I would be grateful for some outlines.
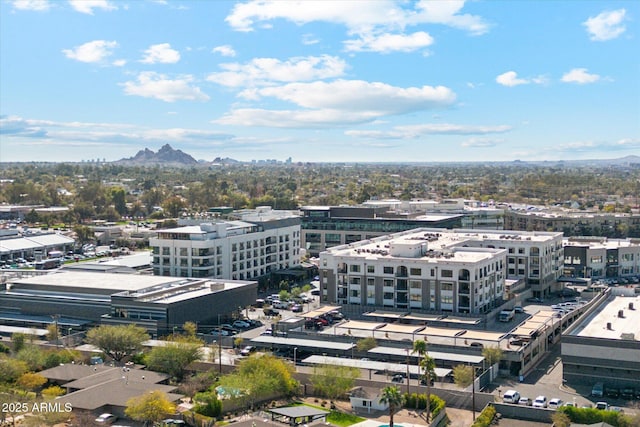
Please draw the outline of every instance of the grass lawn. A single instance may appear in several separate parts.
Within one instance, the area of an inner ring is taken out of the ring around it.
[[[334,410],[330,410],[330,412],[327,416],[327,422],[340,427],[346,427],[366,420],[366,419],[355,415],[341,412]],[[321,406],[308,404],[301,402],[297,402],[289,406],[298,406],[303,405],[311,407],[316,409],[323,410],[329,410],[328,409]]]

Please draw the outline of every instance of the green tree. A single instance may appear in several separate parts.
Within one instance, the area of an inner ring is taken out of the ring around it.
[[[483,348],[482,353],[489,365],[493,365],[499,362],[503,356],[503,352],[501,348],[497,346],[489,346]]]
[[[297,388],[298,383],[293,377],[293,367],[288,363],[272,355],[266,354],[258,356],[247,358],[243,360],[237,370],[231,374],[225,376],[220,379],[220,386],[230,390],[238,390],[240,395],[239,398],[244,400],[245,407],[253,408],[256,401],[267,397],[271,397],[275,395],[286,396],[291,396]]]
[[[76,240],[80,245],[90,242],[94,240],[94,232],[90,227],[81,225],[77,225],[72,229],[76,235]]]
[[[27,372],[28,368],[27,364],[23,361],[19,360],[9,357],[4,354],[0,354],[0,382],[5,383],[10,383],[14,382],[23,374]]]
[[[322,365],[315,367],[310,379],[315,391],[331,400],[337,399],[345,395],[349,390],[353,388],[355,381],[360,375],[359,369],[354,367],[334,365]]]
[[[425,380],[427,389],[426,398],[426,420],[429,421],[430,417],[431,383],[436,379],[435,370],[435,360],[427,354],[427,350],[428,344],[426,340],[416,340],[413,344],[413,353],[422,357],[419,363],[423,373],[423,379]]]
[[[217,417],[221,414],[222,410],[222,402],[218,399],[216,391],[209,392],[197,393],[196,394],[193,399],[195,403],[194,412],[210,417]]]
[[[167,397],[162,391],[155,390],[130,399],[126,403],[125,414],[133,420],[148,423],[153,423],[162,420],[166,415],[175,413],[176,407]]]
[[[18,378],[17,383],[20,387],[26,390],[31,391],[36,390],[47,382],[47,379],[43,376],[36,373],[28,372],[23,374]]]
[[[467,365],[462,365],[462,364],[454,367],[453,371],[454,381],[455,384],[462,388],[466,388],[473,382],[474,378],[474,370],[471,366]]]
[[[144,328],[131,324],[124,326],[116,326],[104,325],[91,329],[87,332],[86,339],[87,342],[97,347],[117,362],[121,361],[125,358],[133,355],[142,349],[142,343],[150,338]]]
[[[59,329],[57,325],[57,323],[52,323],[47,326],[47,340],[50,341],[55,341],[58,339],[59,335]]]
[[[393,386],[386,386],[382,391],[380,398],[380,403],[388,405],[389,417],[389,427],[394,427],[394,416],[396,412],[400,409],[403,401],[402,395],[397,387]]]
[[[27,336],[26,334],[19,332],[15,332],[12,335],[11,340],[13,347],[13,351],[16,355],[19,351],[25,347]]]
[[[196,335],[197,333],[197,326],[196,322],[188,321],[184,323],[182,327],[184,332],[184,336],[188,338],[192,338],[197,339]]]
[[[42,370],[45,366],[46,360],[46,356],[45,352],[39,347],[35,345],[27,345],[18,352],[15,356],[16,359],[25,362],[31,371],[37,371]]]
[[[201,358],[201,349],[199,344],[188,342],[181,342],[171,342],[164,346],[154,347],[147,355],[145,359],[148,367],[150,369],[166,373],[177,380],[178,382],[182,380],[185,374],[187,366],[191,363]]]

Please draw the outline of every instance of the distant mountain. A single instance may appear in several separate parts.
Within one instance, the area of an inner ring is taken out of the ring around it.
[[[174,149],[168,144],[164,144],[157,153],[147,148],[138,152],[135,156],[119,160],[115,162],[119,164],[136,165],[161,164],[170,165],[197,165],[198,161],[191,156],[179,150]]]

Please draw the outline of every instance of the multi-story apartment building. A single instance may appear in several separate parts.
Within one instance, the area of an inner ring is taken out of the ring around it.
[[[480,313],[492,310],[502,298],[506,279],[524,278],[531,286],[535,296],[547,296],[562,271],[563,251],[561,233],[492,232],[485,230],[446,230],[421,228],[330,248],[320,254],[321,300],[332,303],[374,306],[401,309],[418,309],[449,312]]]
[[[402,201],[393,199],[369,201],[357,206],[305,206],[300,208],[302,219],[302,244],[311,257],[318,257],[319,253],[328,248],[384,235],[423,227],[436,228],[461,228],[502,229],[502,214],[504,210],[456,199],[438,202],[431,200]]]
[[[603,237],[595,237],[573,237],[564,239],[564,276],[570,278],[589,278],[596,279],[626,277],[640,275],[640,239],[610,239]]]
[[[538,231],[550,231],[563,232],[565,237],[576,236],[605,236],[615,238],[640,237],[640,214],[592,212],[558,208],[539,208],[531,209],[514,207],[511,209],[507,209],[504,214],[504,228],[511,230]]]
[[[153,251],[153,263],[154,275],[186,277],[215,278],[235,280],[263,279],[275,272],[300,265],[300,217],[285,211],[274,211],[267,207],[260,207],[254,211],[241,213],[243,220],[209,222],[156,231],[158,236],[149,240]]]

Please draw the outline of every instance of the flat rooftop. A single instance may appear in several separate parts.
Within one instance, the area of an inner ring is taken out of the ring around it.
[[[90,288],[116,292],[127,291],[134,292],[141,291],[146,288],[165,285],[185,280],[185,278],[180,278],[164,276],[159,276],[128,274],[118,274],[66,271],[60,271],[49,274],[30,277],[10,281],[11,288],[27,288],[31,286],[45,286],[49,288],[77,288],[78,290]]]
[[[334,247],[326,250],[334,256],[357,257],[369,259],[394,259],[402,258],[419,259],[436,262],[441,259],[447,262],[478,262],[487,259],[491,259],[506,250],[492,247],[498,245],[506,246],[518,242],[528,242],[537,243],[548,242],[561,235],[561,233],[543,232],[532,232],[493,230],[470,230],[458,229],[452,230],[428,228],[415,229],[378,237],[372,239]]]
[[[568,333],[571,335],[596,338],[615,339],[631,339],[640,340],[640,296],[629,297],[621,296],[614,296],[600,306],[598,310],[588,316],[573,329]],[[623,336],[623,334],[633,334],[634,339],[627,335]],[[607,323],[611,323],[611,329],[607,328]],[[623,317],[618,317],[621,310]],[[633,309],[628,308],[633,303]]]

